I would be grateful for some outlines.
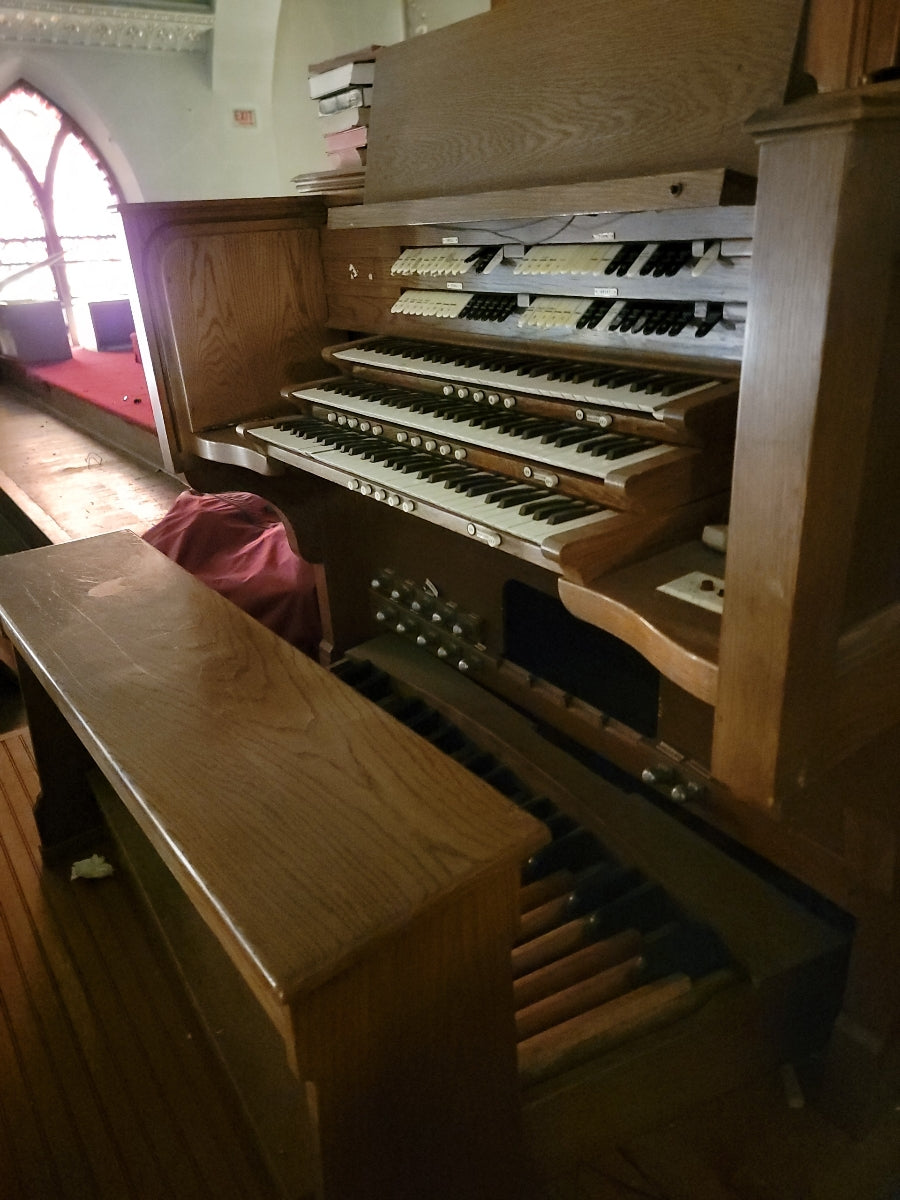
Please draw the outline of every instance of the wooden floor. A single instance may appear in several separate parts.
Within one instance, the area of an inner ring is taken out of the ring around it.
[[[66,1200],[84,1197],[117,1200],[193,1200],[270,1197],[271,1192],[228,1090],[173,971],[123,876],[95,882],[69,881],[67,865],[50,870],[41,863],[30,813],[36,782],[26,734],[18,729],[0,741],[0,1200]],[[860,1141],[831,1126],[812,1106],[790,1108],[782,1077],[777,1073],[596,1156],[588,1166],[552,1181],[541,1200],[900,1200],[900,1104]],[[55,541],[128,527],[141,532],[165,513],[182,485],[23,403],[13,390],[0,388],[0,488],[12,487]],[[22,719],[14,694],[0,688],[0,730]]]
[[[125,877],[71,881],[69,862],[50,868],[41,862],[31,815],[37,780],[25,730],[0,737],[0,1198],[8,1200],[275,1200],[225,1081],[171,967]],[[541,1200],[898,1200],[900,1194],[900,1115],[892,1114],[862,1142],[842,1135],[811,1109],[790,1108],[779,1076],[688,1112],[684,1118],[599,1154],[590,1165],[554,1181]],[[91,848],[114,857],[108,846]]]
[[[270,1200],[273,1194],[224,1078],[208,1051],[206,1040],[123,875],[97,880],[71,880],[69,862],[51,869],[42,863],[31,816],[37,781],[26,732],[17,731],[0,738],[0,1194],[4,1200],[123,1200],[134,1197],[164,1200]]]
[[[57,542],[127,528],[141,534],[163,516],[185,485],[169,475],[61,421],[43,409],[30,404],[17,387],[0,385],[0,488],[37,525],[48,541]]]

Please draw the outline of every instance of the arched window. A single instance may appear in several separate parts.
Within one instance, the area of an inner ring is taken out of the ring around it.
[[[122,197],[109,169],[75,122],[22,80],[0,97],[0,194],[5,198],[0,215],[0,300],[59,300],[64,308],[73,342],[78,345],[76,314],[81,302],[127,296],[129,284],[117,232],[119,220],[113,209]]]

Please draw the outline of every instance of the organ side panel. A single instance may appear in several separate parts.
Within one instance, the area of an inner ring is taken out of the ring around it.
[[[881,615],[880,651],[890,655],[895,640],[893,610],[897,600],[897,574],[884,550],[896,531],[894,486],[876,462],[896,451],[896,421],[885,415],[896,399],[896,383],[883,368],[893,357],[889,318],[893,309],[898,218],[893,188],[886,183],[897,171],[897,93],[890,90],[810,109],[811,128],[803,126],[803,107],[778,119],[762,145],[766,171],[759,218],[766,247],[755,281],[761,296],[744,373],[731,532],[734,538],[727,579],[729,606],[724,620],[715,773],[737,792],[759,803],[788,803],[793,791],[810,785],[824,765],[840,759],[846,734],[829,713],[850,681],[838,679],[841,637],[877,613]],[[881,714],[870,713],[869,737],[897,721],[896,696],[881,689]],[[750,649],[765,630],[770,650],[764,660]],[[862,655],[849,675],[870,671],[875,663]],[[774,545],[759,534],[777,522],[780,536]],[[760,466],[774,486],[758,487]],[[854,318],[861,295],[866,319]],[[789,352],[798,343],[807,348],[802,356]],[[735,732],[738,711],[745,729]]]
[[[266,200],[162,203],[125,205],[120,209],[142,317],[139,333],[161,445],[169,468],[180,472],[196,458],[196,436],[245,416],[272,412],[272,398],[288,379],[310,378],[320,369],[320,349],[334,336],[327,334],[318,232],[325,219],[325,206],[318,200],[273,198]]]

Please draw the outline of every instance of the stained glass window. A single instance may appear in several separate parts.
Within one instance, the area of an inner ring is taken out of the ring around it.
[[[0,283],[0,300],[61,300],[72,325],[73,303],[126,296],[129,283],[117,234],[118,218],[112,208],[121,198],[109,170],[71,119],[36,91],[21,81],[0,98]],[[55,257],[53,265],[37,266]]]

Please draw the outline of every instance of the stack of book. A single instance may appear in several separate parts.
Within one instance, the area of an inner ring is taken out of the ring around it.
[[[308,69],[310,97],[318,102],[319,120],[331,169],[342,171],[358,171],[366,163],[366,152],[377,46],[370,46],[326,61],[310,65]]]

